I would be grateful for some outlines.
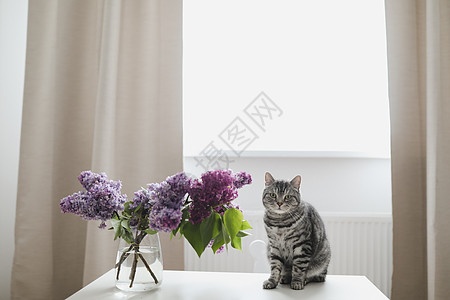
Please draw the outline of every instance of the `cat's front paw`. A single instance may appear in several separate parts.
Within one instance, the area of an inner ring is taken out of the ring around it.
[[[291,288],[292,289],[297,290],[301,290],[303,289],[305,285],[305,281],[303,280],[299,280],[301,281],[292,281],[290,286]]]
[[[290,284],[292,280],[292,277],[290,276],[282,276],[280,282],[282,284]]]
[[[274,289],[277,285],[276,283],[270,280],[266,280],[265,282],[264,280],[263,287],[265,289]]]

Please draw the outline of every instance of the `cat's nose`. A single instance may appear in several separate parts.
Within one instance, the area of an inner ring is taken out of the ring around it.
[[[277,202],[277,204],[280,208],[281,207],[283,203],[281,202]]]

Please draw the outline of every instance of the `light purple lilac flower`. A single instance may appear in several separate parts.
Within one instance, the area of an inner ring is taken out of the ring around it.
[[[149,217],[149,227],[154,230],[168,232],[177,228],[181,222],[182,214],[183,201],[187,192],[189,191],[191,180],[183,171],[174,175],[170,176],[164,181],[158,184],[152,184],[148,185],[149,197],[149,202],[152,206]]]
[[[142,189],[135,192],[134,195],[133,201],[130,204],[130,209],[134,211],[137,207],[141,205],[141,206],[144,210],[148,210],[151,209],[151,205],[152,206],[149,201],[150,200],[150,196],[148,191],[144,189]]]
[[[105,173],[98,174],[91,171],[83,171],[78,178],[80,182],[86,190],[78,192],[64,198],[60,202],[60,208],[63,213],[72,213],[81,217],[87,220],[101,220],[100,228],[105,228],[106,226],[105,221],[111,219],[113,216],[114,212],[123,211],[126,199],[126,195],[122,195],[120,191],[122,186],[120,181],[109,180]]]
[[[227,205],[238,196],[237,190],[246,184],[252,183],[251,176],[244,172],[234,173],[230,170],[215,170],[213,171],[208,171],[202,174],[201,179],[197,179],[193,180],[189,194],[193,201],[190,207],[190,222],[194,224],[200,223],[211,214],[212,209],[214,209],[220,213],[223,213],[225,209],[221,206]]]
[[[150,222],[149,223],[150,228],[157,231],[162,231],[169,232],[177,228],[181,221],[182,214],[181,209],[174,209],[169,207],[165,207],[162,205],[155,205],[151,211],[149,217]]]
[[[130,203],[129,207],[131,212],[130,225],[132,228],[136,228],[137,226],[145,228],[148,224],[148,220],[146,219],[152,206],[149,200],[150,198],[148,190],[144,189],[141,189],[133,193],[134,195],[133,199]],[[140,208],[136,214],[135,211],[139,206]]]

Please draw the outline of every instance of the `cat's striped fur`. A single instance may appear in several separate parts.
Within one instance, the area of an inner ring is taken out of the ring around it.
[[[292,289],[303,289],[308,282],[316,281],[320,282],[325,280],[328,266],[331,256],[331,250],[327,239],[323,222],[318,213],[310,204],[302,200],[299,191],[301,177],[297,176],[290,182],[274,179],[270,173],[266,173],[265,179],[266,183],[262,200],[265,207],[264,221],[269,243],[267,252],[271,268],[271,276],[262,284],[265,289],[275,288],[279,282],[289,284]]]

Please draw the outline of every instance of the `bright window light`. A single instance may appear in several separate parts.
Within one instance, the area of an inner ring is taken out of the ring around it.
[[[184,151],[187,156],[199,154],[213,144],[215,148],[236,153],[252,152],[323,151],[368,153],[375,156],[389,156],[389,120],[387,82],[387,69],[384,0],[321,0],[317,1],[283,0],[184,0],[183,44]]]

